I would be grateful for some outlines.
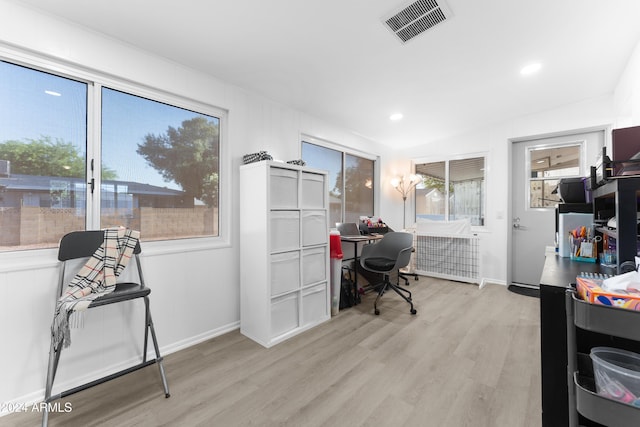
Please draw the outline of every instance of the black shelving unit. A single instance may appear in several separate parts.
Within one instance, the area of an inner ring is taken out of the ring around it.
[[[626,177],[611,178],[602,185],[592,191],[593,198],[594,214],[597,218],[600,211],[613,211],[616,218],[616,229],[610,229],[605,226],[596,227],[595,231],[600,234],[606,234],[616,240],[617,260],[617,269],[620,274],[620,265],[626,261],[634,262],[637,251],[638,231],[637,223],[638,201],[640,194],[640,176]]]

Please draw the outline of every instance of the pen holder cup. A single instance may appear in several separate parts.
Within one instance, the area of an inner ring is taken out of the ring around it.
[[[595,262],[597,255],[597,247],[596,243],[582,238],[569,237],[570,241],[570,259],[575,260],[590,262]]]

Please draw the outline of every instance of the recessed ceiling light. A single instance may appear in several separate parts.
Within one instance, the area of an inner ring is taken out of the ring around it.
[[[403,118],[403,114],[399,113],[395,113],[391,115],[390,115],[389,119],[393,121],[397,121],[402,119]]]
[[[54,96],[60,97],[61,95],[61,93],[49,90],[45,90],[44,92],[49,95]]]
[[[527,65],[520,70],[521,75],[529,75],[533,74],[537,72],[541,69],[541,64],[539,63],[532,63]]]

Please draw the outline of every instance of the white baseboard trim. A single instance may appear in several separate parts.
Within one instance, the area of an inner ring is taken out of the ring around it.
[[[163,356],[165,356],[192,346],[240,328],[240,320],[232,323],[183,340],[161,347],[160,351]],[[150,352],[148,356],[153,357],[153,352]]]
[[[174,343],[160,347],[160,353],[163,357],[232,331],[240,328],[240,322],[238,321],[232,323]],[[66,390],[122,370],[134,365],[140,361],[140,355],[130,359],[97,371],[92,372],[61,383],[56,383],[53,392],[54,396],[62,390]],[[19,411],[22,412],[26,410],[31,413],[33,407],[44,400],[44,387],[7,402],[3,402],[3,406],[0,412],[0,417]],[[148,358],[156,358],[151,341],[148,345],[152,348],[148,353]],[[46,371],[42,376],[43,384],[46,380]]]
[[[480,289],[482,289],[485,285],[490,283],[493,284],[502,285],[506,287],[507,285],[506,281],[505,280],[501,280],[488,278],[483,278],[480,283],[479,288]]]

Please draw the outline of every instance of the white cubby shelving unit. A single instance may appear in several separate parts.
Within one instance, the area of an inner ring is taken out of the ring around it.
[[[270,347],[312,327],[330,319],[329,254],[329,209],[327,171],[272,161],[263,161],[240,166],[240,278],[241,282],[240,299],[240,314],[241,333],[265,347]]]

